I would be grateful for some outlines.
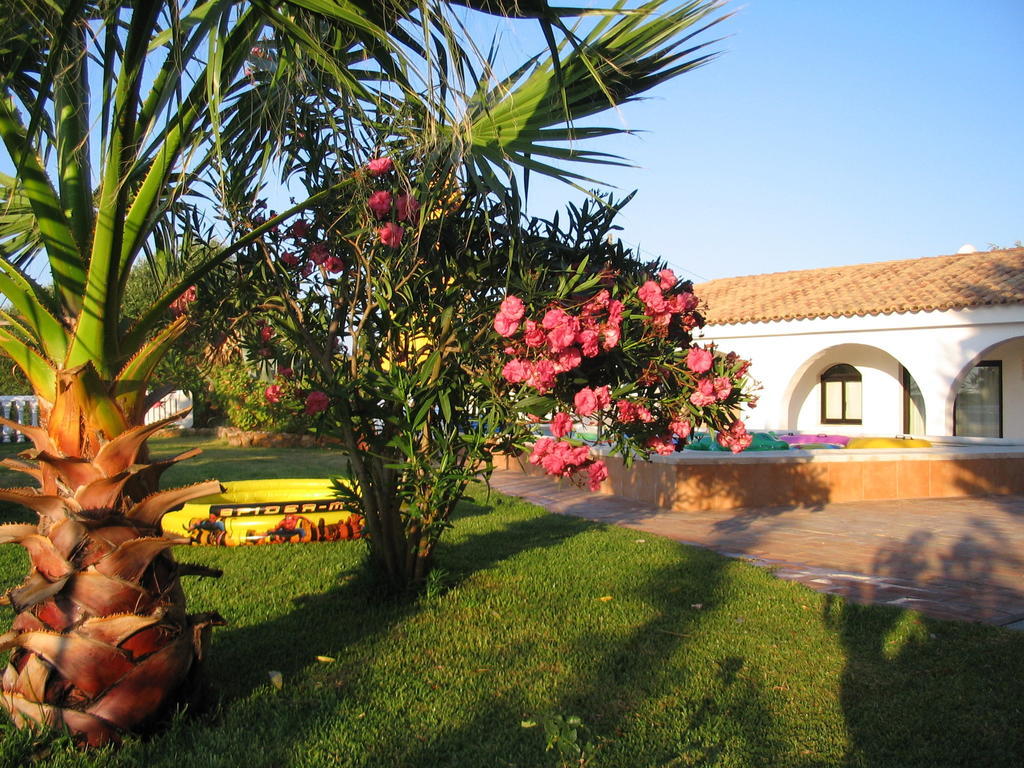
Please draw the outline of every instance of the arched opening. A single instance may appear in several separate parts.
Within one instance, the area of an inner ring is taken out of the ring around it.
[[[804,432],[852,434],[924,434],[924,400],[915,378],[901,361],[883,349],[866,344],[848,343],[825,348],[806,359],[791,376],[781,404],[782,418],[785,428]],[[840,397],[845,397],[846,405],[835,419],[826,421],[830,396],[835,410]],[[834,377],[848,380],[830,384],[829,379]],[[856,412],[858,389],[860,412]],[[906,428],[908,420],[913,424],[911,430]]]
[[[960,372],[954,380],[949,395],[947,415],[951,422],[953,434],[960,437],[976,437],[1024,439],[1024,409],[1020,408],[1024,400],[1024,337],[1016,337],[999,342],[978,353]]]
[[[853,366],[845,363],[840,363],[827,368],[820,376],[821,424],[839,424],[858,425],[862,424],[863,378],[859,371]]]

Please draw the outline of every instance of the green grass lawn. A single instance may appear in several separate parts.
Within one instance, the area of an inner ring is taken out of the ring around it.
[[[1024,751],[1024,634],[988,627],[931,620],[897,609],[856,606],[774,578],[764,570],[650,535],[554,515],[534,506],[477,489],[465,503],[439,554],[445,588],[412,603],[382,599],[364,569],[365,547],[360,542],[178,551],[178,558],[224,568],[221,580],[188,580],[191,611],[217,610],[231,623],[214,634],[206,675],[219,700],[206,714],[179,717],[166,732],[113,749],[81,754],[59,740],[48,744],[0,725],[0,765],[135,767],[278,766],[559,766],[559,751],[546,751],[544,727],[523,728],[523,721],[551,722],[556,716],[582,718],[587,766],[1018,766]],[[330,474],[344,462],[338,453],[306,450],[230,449],[207,441],[204,456],[168,472],[168,482]],[[19,547],[0,547],[0,578],[5,589],[22,579],[25,559]],[[199,441],[153,441],[154,455],[164,455]],[[281,689],[271,685],[270,671],[281,673]],[[1,632],[10,621],[4,608]]]

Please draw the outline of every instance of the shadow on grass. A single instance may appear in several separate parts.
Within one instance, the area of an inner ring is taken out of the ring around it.
[[[892,766],[902,768],[944,766],[1019,766],[1024,747],[1024,715],[1019,704],[1024,698],[1024,638],[1020,634],[981,625],[956,625],[955,642],[951,642],[954,624],[893,609],[861,606],[828,595],[822,618],[845,648],[846,664],[841,678],[840,697],[850,743],[844,764],[848,766]]]
[[[344,657],[346,649],[373,636],[386,634],[396,624],[419,610],[416,598],[390,596],[365,559],[361,566],[338,574],[339,584],[326,592],[296,596],[292,599],[294,610],[269,622],[219,630],[209,659],[213,668],[245,671],[242,676],[233,675],[219,681],[212,675],[227,700],[248,696],[255,688],[267,684],[266,669],[278,670],[286,677],[295,676],[311,664],[311,658],[318,654]],[[513,523],[499,530],[467,538],[456,544],[442,544],[438,551],[438,565],[451,571],[457,583],[474,573],[528,550],[559,545],[568,538],[588,528],[588,524],[567,518],[553,528],[550,520],[539,517]],[[489,508],[464,502],[460,505],[459,516],[483,514]]]
[[[406,755],[401,765],[431,766],[504,765],[531,766],[576,765],[575,758],[560,762],[557,750],[546,754],[544,728],[524,732],[519,723],[526,718],[543,723],[556,716],[579,716],[585,724],[577,739],[580,747],[593,740],[582,764],[640,767],[670,765],[781,765],[768,710],[757,684],[742,675],[747,660],[725,649],[711,657],[689,658],[686,650],[714,612],[695,609],[693,600],[706,601],[709,606],[726,602],[729,561],[710,552],[694,551],[691,557],[658,571],[637,587],[629,586],[629,599],[643,603],[651,617],[626,636],[613,637],[599,631],[583,634],[555,665],[566,668],[558,688],[535,697],[545,702],[540,712],[524,690],[501,690],[479,704],[463,727],[430,736],[422,746]],[[692,693],[681,693],[683,679],[692,675],[709,679],[703,695],[693,700]],[[510,658],[534,658],[539,638],[507,653]]]

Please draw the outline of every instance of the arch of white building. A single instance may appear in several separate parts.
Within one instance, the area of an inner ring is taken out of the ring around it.
[[[902,361],[885,349],[867,344],[846,342],[825,347],[811,355],[795,369],[781,397],[781,404],[785,411],[782,421],[792,430],[862,434],[897,434],[903,432],[903,386],[900,366],[906,367],[912,377],[915,372]],[[820,412],[821,395],[820,378],[827,369],[838,364],[850,364],[861,373],[863,397],[861,425],[826,425],[821,423]]]

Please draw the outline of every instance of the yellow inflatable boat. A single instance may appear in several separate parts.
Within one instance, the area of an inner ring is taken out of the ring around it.
[[[848,449],[889,448],[923,448],[933,446],[930,441],[922,439],[894,437],[890,438],[882,437],[856,437],[850,439],[846,447]]]
[[[362,516],[346,508],[345,502],[336,499],[336,491],[331,481],[326,479],[244,480],[225,484],[225,492],[196,499],[165,515],[161,527],[166,534],[190,537],[195,544],[230,546],[339,540],[360,538],[362,531]]]

